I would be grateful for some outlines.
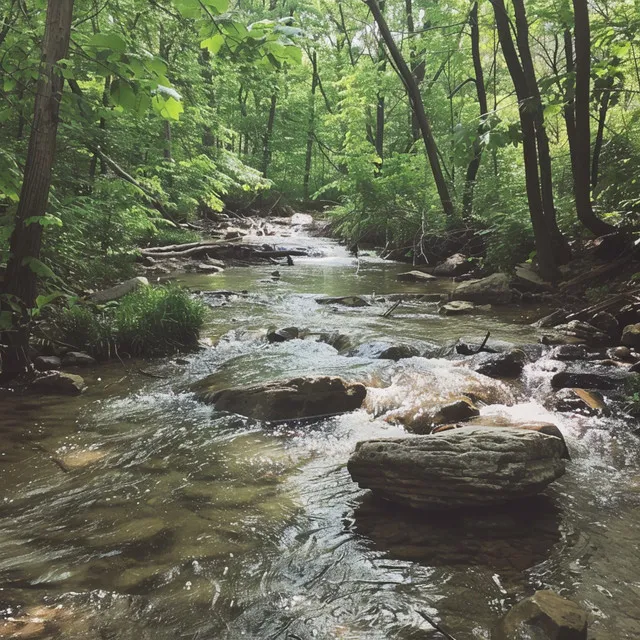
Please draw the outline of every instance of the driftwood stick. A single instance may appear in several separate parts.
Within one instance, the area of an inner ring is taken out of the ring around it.
[[[389,309],[382,314],[382,318],[387,318],[391,316],[394,311],[399,307],[402,301],[400,300],[399,300],[393,304]]]
[[[490,331],[487,331],[487,333],[483,341],[480,346],[476,352],[476,354],[477,354],[483,351],[491,334]]]
[[[448,640],[456,640],[454,636],[453,636],[442,628],[438,623],[429,616],[421,611],[418,611],[419,615]]]

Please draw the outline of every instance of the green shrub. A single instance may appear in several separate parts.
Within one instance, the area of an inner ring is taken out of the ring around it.
[[[61,342],[78,349],[90,352],[94,355],[104,357],[109,351],[110,345],[113,340],[110,309],[101,310],[92,306],[76,304],[68,308],[63,308],[53,311],[49,321],[53,328],[55,337]]]
[[[205,305],[191,297],[188,292],[174,286],[165,287],[144,287],[124,297],[116,308],[114,319],[116,341],[120,349],[134,356],[161,355],[187,347],[192,347],[197,343],[199,332],[205,317]]]
[[[175,286],[144,287],[122,298],[119,302],[100,307],[89,305],[77,305],[54,312],[48,323],[52,326],[55,339],[68,345],[86,351],[99,358],[107,358],[117,354],[135,356],[159,356],[195,346],[205,317],[206,307],[187,292]]]

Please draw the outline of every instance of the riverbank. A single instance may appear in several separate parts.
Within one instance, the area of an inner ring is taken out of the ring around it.
[[[454,284],[446,278],[424,284],[396,279],[408,267],[363,254],[357,259],[335,243],[322,238],[272,237],[269,242],[282,247],[305,244],[313,255],[298,258],[294,267],[261,265],[227,268],[219,274],[181,274],[177,279],[211,307],[197,353],[147,361],[116,361],[82,371],[89,388],[82,396],[67,398],[3,395],[1,482],[5,489],[0,526],[0,570],[4,573],[3,617],[37,616],[71,640],[109,634],[119,638],[205,636],[225,638],[253,637],[388,638],[437,637],[419,611],[440,619],[458,640],[485,637],[510,606],[541,588],[550,588],[578,602],[590,612],[590,637],[601,640],[639,635],[633,615],[635,575],[639,572],[637,456],[640,450],[631,419],[575,406],[561,413],[554,404],[553,376],[573,366],[538,341],[547,331],[531,324],[552,310],[541,304],[496,307],[459,316],[445,316],[421,296],[447,294]],[[374,501],[350,479],[345,465],[359,440],[405,435],[404,428],[364,409],[308,425],[274,426],[224,413],[198,401],[189,390],[194,383],[213,374],[221,386],[249,385],[307,375],[335,375],[389,391],[399,407],[416,401],[414,379],[434,375],[438,391],[454,390],[467,357],[454,351],[460,340],[479,346],[490,330],[489,346],[503,351],[535,344],[519,376],[490,383],[503,385],[509,395],[479,409],[483,418],[553,422],[560,428],[572,456],[565,474],[541,496],[518,506],[427,517]],[[410,344],[422,355],[397,361],[379,359],[362,345],[382,342]],[[297,327],[302,338],[269,343],[268,330]],[[318,304],[317,298],[361,297],[367,305]],[[326,340],[336,335],[347,336],[351,344],[331,346]],[[402,296],[402,305],[385,318],[395,300],[390,296]]]

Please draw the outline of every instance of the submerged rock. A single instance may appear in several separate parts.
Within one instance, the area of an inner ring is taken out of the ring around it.
[[[454,300],[443,305],[439,309],[440,314],[449,316],[452,315],[460,315],[474,312],[477,308],[476,303],[465,301],[458,301]]]
[[[277,343],[289,341],[300,337],[300,330],[296,327],[285,327],[287,328],[269,330],[266,337],[269,343]]]
[[[361,407],[367,392],[363,384],[349,383],[338,377],[306,377],[249,386],[216,390],[203,389],[195,394],[198,399],[215,405],[216,409],[264,421],[280,421],[317,418],[353,411]]]
[[[340,352],[351,348],[352,344],[351,337],[338,331],[330,333],[321,333],[319,337],[319,341],[331,346]]]
[[[621,342],[623,346],[634,348],[640,348],[640,323],[625,326],[623,330]]]
[[[352,357],[359,357],[375,359],[392,360],[397,361],[408,358],[415,357],[420,355],[420,350],[412,345],[401,343],[394,344],[389,342],[381,341],[375,341],[360,345],[347,354]]]
[[[56,371],[37,378],[31,384],[32,389],[41,393],[56,395],[81,395],[87,388],[83,378],[77,375]]]
[[[452,293],[452,300],[464,300],[480,304],[495,304],[500,305],[509,304],[513,298],[513,293],[509,276],[502,273],[497,273],[479,280],[474,280],[460,284]]]
[[[364,407],[376,416],[383,416],[388,422],[399,423],[409,430],[424,432],[437,422],[435,418],[442,408],[455,403],[462,398],[467,398],[474,404],[511,404],[514,400],[511,391],[501,382],[445,361],[416,359],[408,361],[402,361],[383,372],[384,378],[375,382],[381,387],[369,386]]]
[[[579,605],[558,595],[554,591],[545,590],[536,592],[533,596],[522,601],[514,606],[502,620],[497,630],[496,636],[497,640],[521,640],[528,638],[539,640],[586,640],[588,619],[586,611]]]
[[[336,297],[316,298],[317,304],[326,305],[336,304],[349,307],[363,307],[370,306],[370,303],[360,296],[345,296],[341,297]]]
[[[554,389],[571,388],[576,388],[610,390],[621,388],[625,381],[636,374],[630,373],[628,369],[621,367],[610,367],[599,365],[588,365],[584,367],[570,367],[565,370],[554,374],[551,380],[551,384]]]
[[[421,271],[416,270],[408,272],[397,274],[397,280],[401,281],[418,282],[427,282],[431,280],[435,280],[435,276],[428,273]]]
[[[88,354],[83,352],[74,352],[72,351],[65,354],[62,360],[62,366],[92,366],[96,364],[96,360]]]
[[[476,372],[494,378],[503,378],[518,377],[522,372],[525,363],[527,359],[525,352],[519,349],[514,349],[505,353],[478,353],[463,364]]]
[[[363,488],[370,489],[381,498],[414,508],[430,510],[444,510],[464,507],[496,505],[536,494],[565,473],[564,443],[557,438],[533,431],[483,427],[464,427],[443,433],[399,439],[385,439],[360,442],[348,462],[348,469],[353,479]]]
[[[453,422],[462,422],[479,415],[480,411],[468,397],[461,397],[445,403],[436,404],[431,407],[425,407],[413,417],[410,421],[405,423],[407,430],[416,434],[428,434],[432,432],[434,426],[446,424]],[[389,415],[388,420],[392,420],[392,415]]]

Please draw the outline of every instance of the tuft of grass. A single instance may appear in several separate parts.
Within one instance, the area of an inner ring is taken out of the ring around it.
[[[173,285],[156,287],[143,287],[115,302],[102,307],[87,305],[77,305],[56,311],[49,320],[57,340],[86,351],[97,357],[108,358],[117,353],[133,356],[159,356],[194,347],[205,319],[206,307],[202,302],[191,297],[188,292]]]
[[[143,287],[123,298],[116,309],[114,318],[116,338],[120,348],[133,356],[150,356],[167,354],[183,348],[193,347],[197,342],[205,317],[206,308],[203,303],[191,297],[186,291],[175,286]]]

